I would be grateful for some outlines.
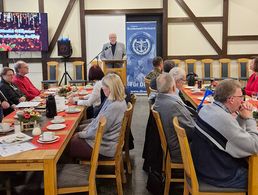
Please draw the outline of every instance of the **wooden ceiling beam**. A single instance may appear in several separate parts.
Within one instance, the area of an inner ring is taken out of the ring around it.
[[[138,14],[140,13],[141,15],[150,14],[163,14],[163,9],[110,9],[106,10],[102,9],[104,10],[84,10],[84,14],[87,15],[123,15],[128,14],[126,15],[133,14]]]
[[[215,41],[204,27],[201,22],[200,22],[192,11],[188,6],[183,0],[176,0],[176,1],[178,4],[192,20],[193,22],[203,35],[210,44],[219,55],[222,54],[222,50],[221,49]]]
[[[171,17],[169,18],[168,19],[168,23],[188,23],[193,22],[191,18],[187,17]],[[195,17],[201,22],[223,22],[224,18],[225,17],[220,16],[222,17],[218,16],[213,16],[215,17]]]
[[[49,45],[48,52],[48,56],[50,56],[54,48],[56,43],[57,43],[58,39],[59,38],[62,31],[69,15],[76,1],[77,0],[70,0],[63,15],[56,31]]]

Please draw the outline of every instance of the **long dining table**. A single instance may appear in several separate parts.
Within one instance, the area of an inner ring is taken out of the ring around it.
[[[248,160],[249,167],[248,168],[248,195],[258,195],[258,154],[256,154],[249,157]],[[190,101],[195,108],[200,104],[201,100],[200,100],[204,95],[204,91],[194,92],[193,91],[191,88],[192,87],[184,86],[182,90],[182,92],[186,100]],[[257,109],[258,107],[258,101],[256,100],[252,100],[250,97],[246,96],[246,101],[248,101],[254,105]],[[208,101],[204,101],[204,104],[210,103]]]
[[[81,120],[85,115],[86,108],[83,106],[77,106],[81,111],[77,113],[67,113],[64,111],[58,113],[58,116],[63,116],[65,120],[66,127],[63,129],[55,131],[55,135],[59,136],[60,138],[57,142],[49,144],[42,143],[38,143],[37,141],[39,137],[35,136],[30,142],[38,148],[31,150],[9,156],[5,157],[0,156],[0,171],[14,172],[15,171],[43,171],[44,183],[44,195],[57,195],[57,163],[59,159],[64,151],[69,141],[74,133],[76,128]],[[14,120],[15,111],[4,118],[2,122],[7,122],[12,123],[15,119]],[[43,132],[47,131],[46,126],[52,123],[47,118],[41,128]]]

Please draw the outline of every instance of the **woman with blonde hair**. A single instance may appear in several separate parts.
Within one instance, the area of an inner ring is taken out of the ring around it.
[[[123,117],[125,112],[127,108],[125,100],[125,92],[123,84],[119,76],[112,73],[105,76],[102,80],[102,88],[104,93],[107,98],[99,113],[95,119],[93,119],[91,123],[85,127],[82,131],[75,134],[71,140],[70,147],[70,156],[86,160],[90,160],[95,138],[96,132],[98,127],[98,123],[100,119],[100,117],[105,116],[107,120],[106,128],[105,128],[100,148],[100,156],[110,157],[114,157],[115,153],[116,146],[118,142]]]

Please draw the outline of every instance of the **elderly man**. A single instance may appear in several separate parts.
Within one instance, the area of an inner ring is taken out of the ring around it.
[[[224,80],[215,88],[214,103],[204,106],[200,111],[197,120],[191,147],[192,154],[198,179],[202,180],[212,185],[220,187],[237,188],[247,188],[247,178],[248,174],[246,157],[258,153],[258,134],[256,122],[252,117],[252,104],[243,101],[243,96],[240,83],[235,80]]]
[[[102,50],[103,52],[101,53],[100,58],[102,60],[120,60],[124,59],[126,55],[126,51],[125,46],[123,43],[119,42],[117,42],[117,35],[114,33],[110,33],[109,36],[109,43],[105,43],[103,46]],[[112,68],[117,68],[121,67],[121,64],[107,64],[108,67]]]
[[[192,134],[194,127],[195,123],[191,116],[190,112],[186,109],[181,99],[176,93],[176,86],[173,78],[167,73],[162,73],[157,79],[157,87],[159,92],[156,98],[155,104],[154,105],[154,109],[159,112],[165,133],[172,162],[181,163],[182,161],[179,143],[174,128],[172,121],[173,117],[177,116],[180,124],[186,131],[189,140],[191,140]]]
[[[25,76],[25,75],[29,73],[29,69],[28,64],[23,61],[17,61],[14,67],[16,74],[14,77],[12,82],[19,88],[22,93],[26,96],[27,100],[30,100],[40,95],[40,91],[33,85],[29,78]]]

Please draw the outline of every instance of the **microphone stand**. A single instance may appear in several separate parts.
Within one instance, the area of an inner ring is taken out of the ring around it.
[[[91,63],[91,62],[95,60],[96,58],[97,60],[97,64],[98,66],[98,61],[99,55],[111,47],[110,45],[109,47],[107,47],[102,50],[87,64],[87,68]]]

